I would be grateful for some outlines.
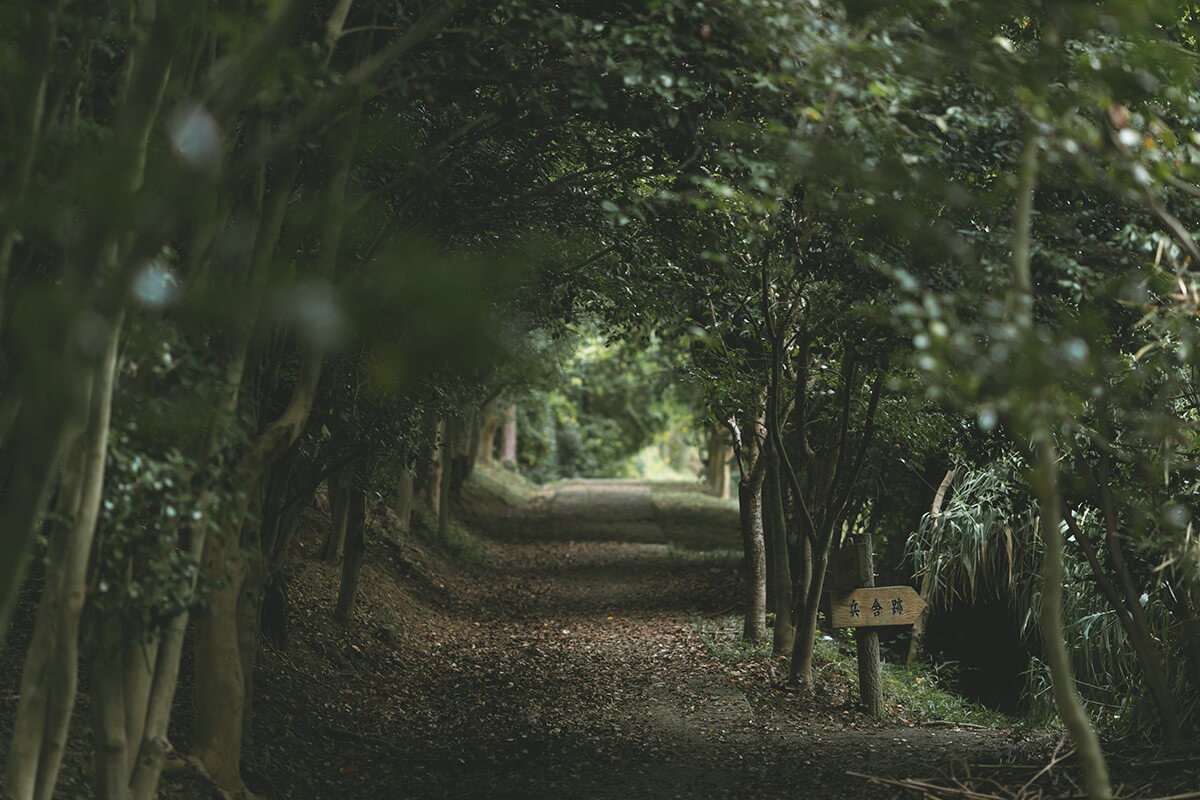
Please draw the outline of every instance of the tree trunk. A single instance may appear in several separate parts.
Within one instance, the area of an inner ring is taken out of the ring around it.
[[[813,552],[811,543],[805,535],[799,535],[797,544],[795,561],[793,563],[795,575],[792,591],[793,607],[792,614],[793,636],[793,642],[792,653],[795,649],[796,627],[806,614],[808,592],[813,578]]]
[[[397,485],[395,512],[398,518],[397,533],[404,535],[410,533],[414,490],[414,476],[410,466],[405,462],[400,465],[400,473]]]
[[[364,532],[366,516],[366,493],[360,486],[356,486],[352,492],[346,542],[346,550],[339,593],[334,615],[335,621],[342,626],[347,626],[352,616],[355,604],[358,584],[365,553],[365,543]]]
[[[91,691],[93,727],[95,743],[95,796],[101,800],[121,800],[131,797],[131,776],[136,768],[139,745],[143,740],[146,730],[154,677],[161,647],[158,641],[140,645],[131,638],[137,629],[145,629],[142,620],[128,626],[128,618],[118,613],[107,613],[100,621],[98,633],[98,648],[92,663]]]
[[[434,520],[440,520],[441,492],[443,474],[446,469],[445,424],[444,420],[436,420],[433,431],[433,447],[423,488],[424,494]]]
[[[801,615],[798,621],[796,635],[789,668],[789,684],[812,688],[812,660],[816,639],[819,607],[825,573],[828,563],[828,547],[823,549],[813,547],[812,572]]]
[[[157,793],[157,788],[166,754],[169,749],[167,730],[175,691],[178,684],[178,672],[189,615],[181,612],[167,625],[160,640],[147,700],[142,740],[134,745],[137,751],[130,783],[132,800],[153,800]],[[205,542],[205,525],[202,521],[192,532],[186,550],[195,560],[201,558]],[[193,574],[182,587],[181,599],[186,600],[195,590],[197,575]],[[203,508],[206,504],[202,501],[199,505]]]
[[[759,643],[765,638],[766,624],[766,571],[762,500],[762,489],[765,472],[765,464],[752,427],[745,446],[747,462],[753,465],[739,481],[739,519],[744,559],[744,582],[745,600],[743,636],[748,642]]]
[[[240,793],[243,787],[240,770],[245,684],[239,642],[237,609],[247,566],[240,554],[239,528],[228,524],[209,537],[202,564],[202,574],[221,577],[222,583],[207,595],[209,612],[198,621],[195,632],[195,705],[192,755],[203,764],[217,787],[231,795]]]
[[[1113,794],[1099,739],[1078,694],[1066,642],[1062,618],[1063,570],[1063,538],[1061,530],[1061,502],[1057,482],[1057,460],[1048,427],[1043,425],[1038,433],[1036,487],[1040,503],[1042,535],[1046,547],[1042,570],[1041,621],[1045,654],[1050,668],[1056,702],[1059,713],[1077,747],[1089,800],[1111,800]]]
[[[1056,705],[1076,747],[1089,800],[1111,800],[1113,794],[1100,742],[1078,694],[1066,642],[1062,617],[1063,568],[1062,503],[1058,485],[1057,458],[1049,422],[1041,417],[1034,425],[1031,437],[1034,443],[1035,489],[1039,499],[1042,533],[1045,550],[1042,571],[1041,621],[1044,651],[1050,669]],[[1031,272],[1032,228],[1039,143],[1036,136],[1030,131],[1025,134],[1018,180],[1011,251],[1012,287],[1009,302],[1014,324],[1028,332],[1033,332],[1033,284]]]
[[[98,633],[99,645],[92,667],[91,699],[94,743],[95,777],[94,795],[99,800],[126,800],[129,795],[127,770],[130,752],[133,748],[126,734],[127,720],[124,699],[124,673],[126,666],[123,656],[126,649],[128,633],[122,631],[122,616],[117,613],[107,613],[100,621]]]
[[[1072,535],[1085,554],[1097,585],[1111,606],[1134,649],[1142,668],[1143,680],[1157,709],[1162,727],[1163,739],[1168,748],[1177,749],[1184,743],[1175,701],[1171,691],[1167,668],[1156,647],[1156,641],[1151,634],[1130,574],[1123,558],[1117,551],[1120,546],[1117,536],[1110,495],[1102,494],[1101,506],[1110,530],[1108,544],[1113,568],[1123,586],[1124,596],[1105,570],[1089,534],[1079,527],[1068,510],[1063,516]]]
[[[883,696],[879,636],[878,631],[872,627],[857,627],[856,632],[856,641],[861,703],[868,715],[878,717],[883,715]],[[875,587],[873,557],[873,542],[869,526],[863,536],[865,547],[865,564],[863,570],[866,576],[865,587]]]
[[[244,789],[240,776],[240,759],[247,686],[239,637],[238,610],[248,565],[240,555],[240,522],[247,518],[249,495],[244,495],[231,514],[232,523],[208,541],[203,560],[205,575],[220,575],[227,564],[228,580],[209,595],[210,614],[197,625],[195,640],[195,696],[196,702],[193,755],[199,759],[221,791],[236,795]],[[238,464],[235,473],[237,485],[256,488],[272,461],[294,443],[310,413],[320,375],[322,359],[317,352],[304,354],[300,375],[287,408],[254,441]]]
[[[39,403],[30,403],[27,398],[16,420],[11,463],[19,466],[12,470],[4,488],[4,497],[0,507],[0,643],[6,638],[20,587],[23,581],[36,531],[52,490],[60,458],[70,440],[70,425],[65,420],[67,414],[43,413]]]
[[[480,425],[480,411],[471,407],[468,413],[467,420],[461,424],[459,441],[454,460],[455,466],[454,484],[452,493],[457,499],[461,494],[463,485],[470,479],[475,467],[481,434]]]
[[[85,599],[87,571],[102,495],[121,318],[110,325],[102,356],[89,377],[89,408],[86,428],[71,457],[72,469],[61,490],[73,508],[73,523],[57,532],[51,545],[54,549],[21,682],[20,700],[14,725],[13,742],[6,765],[5,790],[15,800],[48,800],[53,794],[65,746],[68,725],[74,706],[78,676],[78,649],[79,627]]]
[[[792,614],[793,606],[793,584],[791,575],[786,518],[783,505],[778,456],[773,446],[768,441],[765,481],[763,492],[765,531],[770,538],[772,606],[775,614],[773,636],[773,652],[777,654],[790,653],[794,644],[795,624]]]
[[[437,512],[437,538],[443,543],[448,542],[451,500],[453,492],[456,455],[460,442],[462,421],[457,418],[452,418],[445,422],[443,427],[445,435],[442,450],[439,478]]]
[[[496,436],[501,424],[501,414],[497,411],[495,401],[485,405],[480,414],[479,425],[479,433],[476,445],[476,462],[488,464],[492,462],[495,449]]]
[[[931,584],[929,573],[929,565],[922,575],[920,589],[920,596],[925,605],[912,628],[905,664],[910,666],[919,656],[923,647],[924,633],[930,614],[929,593]],[[931,523],[936,534],[942,506],[947,492],[955,475],[955,471],[952,467],[946,473],[935,494],[931,509]]]
[[[517,404],[510,404],[504,409],[501,433],[500,455],[501,463],[505,465],[517,466]]]
[[[330,493],[331,523],[330,532],[322,548],[321,556],[325,562],[332,564],[337,563],[342,557],[352,491],[353,473],[352,467],[346,467],[339,471],[334,481],[333,489]]]
[[[254,693],[254,676],[258,647],[263,594],[269,575],[269,565],[261,547],[250,541],[254,536],[243,533],[243,547],[252,553],[246,560],[245,573],[236,608],[236,619],[239,655],[241,659],[241,671],[243,682],[243,745],[252,742],[252,716]],[[252,530],[257,527],[259,515],[252,512],[245,520],[244,525]]]
[[[729,463],[730,447],[726,442],[723,432],[715,426],[710,426],[707,437],[706,482],[709,489],[714,495],[724,500],[730,499],[730,468]]]
[[[448,435],[450,442],[449,453],[451,453],[449,463],[451,480],[449,498],[456,499],[461,496],[462,487],[469,478],[472,470],[473,456],[473,449],[468,432],[473,424],[469,414],[468,418],[456,417],[451,420]]]

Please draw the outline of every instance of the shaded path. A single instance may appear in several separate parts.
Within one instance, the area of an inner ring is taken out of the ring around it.
[[[464,625],[440,645],[426,675],[414,676],[407,689],[414,698],[444,697],[447,705],[426,712],[407,733],[420,743],[408,770],[389,781],[394,796],[553,797],[882,797],[888,792],[845,774],[846,769],[893,776],[930,775],[935,766],[968,754],[973,760],[998,760],[1012,747],[1005,732],[888,727],[863,719],[852,709],[772,691],[763,663],[755,675],[716,659],[695,629],[694,621],[719,614],[736,595],[736,561],[685,552],[675,545],[720,542],[736,546],[728,510],[688,506],[672,493],[629,481],[588,481],[561,487],[516,525],[511,517],[501,527],[508,542],[491,551],[491,566],[471,596],[460,599]],[[656,493],[674,496],[676,504],[656,502]]]

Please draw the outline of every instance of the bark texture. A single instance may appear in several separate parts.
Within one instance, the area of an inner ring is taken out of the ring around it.
[[[1099,739],[1078,693],[1066,643],[1062,614],[1063,581],[1064,577],[1061,504],[1057,484],[1057,460],[1048,429],[1042,429],[1037,447],[1037,492],[1039,496],[1043,539],[1046,546],[1042,570],[1041,624],[1046,659],[1051,671],[1056,705],[1078,751],[1089,800],[1111,800],[1113,792]]]
[[[515,466],[517,462],[517,407],[514,403],[504,408],[501,432],[500,459],[502,464]]]
[[[478,463],[489,463],[493,462],[496,446],[496,438],[500,428],[502,420],[501,413],[497,410],[495,401],[485,404],[479,415],[479,429],[475,457]]]
[[[780,481],[778,456],[773,446],[768,443],[767,448],[768,456],[763,493],[765,532],[770,538],[770,559],[772,606],[775,616],[774,620],[772,649],[775,654],[790,653],[794,644],[795,624],[792,614],[794,605],[788,534]]]
[[[905,663],[910,666],[920,655],[923,647],[924,634],[930,614],[929,599],[929,588],[931,584],[928,564],[922,576],[919,593],[926,605],[912,627]],[[944,500],[955,475],[953,467],[947,471],[936,492],[931,509],[931,524],[936,528],[939,524],[939,518]]]
[[[867,714],[877,717],[882,716],[884,710],[879,634],[874,627],[857,627],[856,632],[856,640],[860,695],[861,702]],[[872,538],[869,528],[864,536],[866,563],[863,570],[866,576],[865,587],[875,587]]]
[[[345,626],[350,622],[355,605],[360,574],[365,555],[366,492],[359,485],[352,490],[346,539],[346,550],[338,598],[334,613],[335,621],[340,625]]]
[[[34,632],[22,676],[20,698],[5,772],[4,789],[15,800],[48,800],[53,794],[64,751],[68,724],[73,710],[78,679],[79,629],[85,598],[87,572],[102,496],[120,326],[119,318],[110,325],[100,356],[87,381],[90,396],[86,426],[68,460],[67,471],[60,493],[64,501],[59,509],[67,512],[72,521],[53,533],[52,550]]]
[[[763,524],[762,493],[766,464],[759,441],[757,422],[747,426],[745,442],[742,448],[743,473],[739,483],[739,524],[743,548],[744,594],[744,615],[743,636],[747,641],[757,643],[765,639],[767,598],[766,587],[766,556]]]

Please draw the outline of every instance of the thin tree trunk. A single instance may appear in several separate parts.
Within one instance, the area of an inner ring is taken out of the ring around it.
[[[176,616],[163,631],[148,694],[142,739],[137,745],[137,753],[130,782],[132,800],[154,800],[161,772],[169,748],[167,730],[175,692],[178,684],[178,672],[189,615],[185,612]],[[193,528],[186,550],[198,562],[204,549],[206,525],[202,522]],[[194,593],[198,576],[194,574],[184,582],[180,598],[185,601]]]
[[[74,706],[78,676],[78,649],[79,627],[85,599],[87,570],[102,497],[121,317],[110,325],[102,356],[92,369],[87,427],[77,444],[76,467],[77,485],[63,486],[75,506],[72,524],[55,537],[57,555],[51,559],[34,634],[22,676],[21,697],[14,726],[13,743],[6,766],[5,789],[14,800],[48,800],[53,794],[64,751],[68,725]]]
[[[365,541],[364,532],[366,517],[366,493],[360,486],[356,486],[352,493],[346,541],[346,550],[339,593],[334,615],[335,622],[345,627],[351,620],[355,604],[360,574],[365,555]]]
[[[95,797],[99,800],[126,800],[129,796],[126,767],[132,747],[126,735],[127,723],[124,695],[124,653],[126,649],[128,632],[123,631],[123,620],[121,614],[109,612],[100,618],[98,629],[98,651],[92,663],[91,705],[95,748]]]
[[[472,408],[468,416],[468,420],[464,428],[464,434],[461,438],[459,452],[455,461],[461,465],[455,477],[454,493],[456,497],[461,496],[463,486],[470,478],[474,472],[482,434],[481,427],[481,410]]]
[[[712,494],[722,499],[729,499],[731,490],[730,471],[729,461],[730,449],[721,430],[715,426],[710,426],[707,436],[706,482]]]
[[[765,546],[763,535],[761,485],[753,486],[743,483],[739,487],[740,522],[743,543],[745,607],[743,637],[748,641],[756,643],[765,639],[766,623],[766,579]]]
[[[193,754],[201,761],[218,787],[232,795],[244,789],[240,775],[240,754],[243,732],[246,686],[237,620],[239,602],[248,567],[239,554],[240,525],[236,523],[246,518],[249,498],[245,497],[231,515],[234,522],[208,541],[203,562],[205,575],[228,575],[228,580],[208,596],[212,613],[198,623],[195,637],[196,699]],[[322,360],[318,353],[310,352],[304,357],[298,381],[288,406],[257,438],[236,467],[236,480],[240,486],[257,486],[272,461],[294,443],[308,417],[316,392]]]
[[[813,553],[811,543],[807,536],[799,535],[797,546],[797,557],[795,563],[797,574],[794,581],[792,591],[793,604],[792,615],[793,637],[793,647],[791,652],[794,652],[795,644],[796,627],[804,615],[807,607],[807,597],[813,574]]]
[[[414,478],[412,468],[405,462],[401,462],[400,473],[397,485],[395,512],[398,518],[397,533],[406,535],[410,532],[414,490]]]
[[[856,627],[856,640],[861,703],[868,715],[878,717],[883,715],[883,697],[879,634],[875,627]],[[873,542],[869,526],[864,535],[866,563],[863,571],[866,577],[865,587],[875,586],[873,558]]]
[[[437,513],[437,538],[443,543],[448,542],[451,500],[453,492],[455,460],[460,441],[462,424],[459,418],[451,418],[444,423],[444,440],[441,452],[441,467],[439,475]]]
[[[1042,533],[1045,549],[1042,571],[1041,624],[1046,659],[1050,669],[1058,712],[1076,745],[1089,800],[1111,800],[1113,795],[1106,764],[1097,734],[1078,694],[1066,642],[1062,614],[1063,581],[1064,577],[1061,502],[1057,482],[1057,460],[1048,427],[1043,425],[1038,433],[1036,487],[1040,503]]]
[[[1089,534],[1078,526],[1071,511],[1065,510],[1063,516],[1069,530],[1085,554],[1097,585],[1113,609],[1119,622],[1133,646],[1141,667],[1144,681],[1158,712],[1162,726],[1164,743],[1174,750],[1182,745],[1183,739],[1175,701],[1171,692],[1166,668],[1147,627],[1139,626],[1129,606],[1130,602],[1141,604],[1135,595],[1131,602],[1127,595],[1123,597],[1104,568]],[[1123,560],[1114,559],[1114,568],[1118,571],[1125,568]],[[1112,506],[1105,506],[1106,514]],[[1108,546],[1113,547],[1115,543],[1110,541]]]
[[[515,466],[517,462],[517,404],[510,404],[504,409],[501,433],[500,458],[502,464]]]
[[[440,521],[440,517],[442,477],[445,470],[447,461],[445,435],[445,421],[439,419],[434,423],[433,432],[433,446],[424,484],[424,493],[432,514],[435,521]]]
[[[1119,614],[1141,663],[1144,678],[1162,723],[1164,743],[1170,748],[1176,749],[1184,745],[1176,701],[1171,692],[1166,666],[1158,650],[1137,589],[1121,548],[1119,533],[1119,521],[1113,505],[1107,456],[1101,461],[1099,479],[1096,483],[1100,496],[1102,512],[1105,524],[1109,557],[1124,599],[1114,591],[1114,607],[1126,609],[1124,614]],[[1093,566],[1103,569],[1098,562]]]
[[[26,571],[37,526],[51,493],[61,455],[71,440],[71,427],[66,414],[42,413],[41,403],[26,401],[16,421],[12,457],[13,469],[5,490],[4,502],[0,506],[0,643],[6,637],[20,587]]]
[[[257,637],[250,641],[251,631],[256,632],[262,581],[254,580],[238,552],[240,524],[247,518],[249,495],[245,492],[231,515],[233,522],[222,534],[209,540],[203,562],[209,574],[217,573],[229,561],[229,581],[209,596],[214,614],[197,625],[195,656],[196,673],[194,753],[220,789],[235,795],[245,790],[240,775],[240,752],[244,732],[252,666]],[[240,487],[258,487],[271,464],[295,442],[310,415],[322,369],[323,355],[311,346],[302,354],[300,373],[285,410],[259,434],[236,465],[235,480]],[[326,209],[326,223],[317,260],[318,272],[326,280],[333,278],[340,238],[345,185],[354,149],[357,117],[351,130],[340,141]],[[264,276],[277,242],[295,173],[285,176],[273,195],[262,258],[256,260],[255,280]],[[250,624],[238,625],[240,607]],[[248,589],[251,596],[240,597],[241,590]]]
[[[773,652],[777,654],[790,653],[794,644],[795,622],[792,616],[793,604],[793,585],[791,573],[786,520],[783,504],[779,470],[779,458],[774,448],[768,441],[766,473],[763,493],[766,523],[764,527],[771,540],[772,605],[775,614],[773,634]]]
[[[817,548],[813,547],[812,572],[801,615],[798,622],[795,640],[789,667],[789,684],[811,688],[813,676],[812,669],[812,661],[817,631],[819,606],[825,573],[828,563],[828,548]]]
[[[925,605],[912,628],[905,664],[910,666],[919,657],[923,646],[924,634],[930,614],[929,595],[932,584],[930,577],[929,564],[921,578],[920,595]],[[938,529],[941,510],[944,499],[955,475],[955,469],[951,468],[946,473],[936,492],[931,508],[931,524],[936,535]]]
[[[125,665],[122,685],[124,700],[126,759],[122,778],[127,785],[134,768],[138,747],[144,737],[154,671],[161,646],[161,640],[147,642],[127,641],[122,649]]]
[[[248,553],[242,587],[237,603],[236,618],[238,645],[243,677],[243,745],[251,743],[254,691],[254,670],[257,656],[263,593],[270,573],[269,555],[264,554],[258,522],[261,518],[262,499],[265,491],[255,492],[256,500],[255,506],[243,520],[242,549]]]
[[[762,489],[765,473],[765,463],[752,423],[744,447],[749,468],[739,482],[739,518],[744,560],[744,585],[745,599],[743,636],[745,640],[756,643],[765,639],[766,625],[766,572],[762,501]]]
[[[323,560],[331,564],[337,563],[342,557],[351,497],[352,493],[353,467],[346,467],[339,471],[334,481],[333,489],[330,493],[330,506],[331,512],[330,531],[321,552]]]
[[[494,401],[485,405],[480,415],[479,434],[477,442],[476,457],[478,463],[492,463],[495,450],[496,437],[501,424],[501,415],[496,409]]]
[[[1066,642],[1062,617],[1063,569],[1062,505],[1057,478],[1057,460],[1050,427],[1042,418],[1033,431],[1036,460],[1036,488],[1040,504],[1042,534],[1045,547],[1042,575],[1041,623],[1046,659],[1050,669],[1057,708],[1077,748],[1089,800],[1112,800],[1112,788],[1098,737],[1078,694]],[[1038,154],[1037,137],[1028,131],[1022,153],[1015,208],[1011,263],[1013,284],[1009,307],[1015,323],[1024,330],[1033,328],[1033,286],[1030,266],[1033,210]]]
[[[202,574],[218,577],[222,582],[205,597],[210,611],[197,622],[195,634],[195,706],[192,755],[203,764],[217,787],[234,796],[243,789],[240,769],[245,684],[238,636],[237,609],[246,570],[245,560],[240,556],[240,527],[228,524],[208,539],[202,563]]]

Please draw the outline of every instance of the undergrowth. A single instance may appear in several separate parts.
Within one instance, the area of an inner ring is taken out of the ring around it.
[[[730,568],[738,566],[741,562],[743,557],[739,550],[731,549],[711,549],[699,550],[691,549],[674,541],[669,541],[666,546],[668,556],[681,562],[694,564],[698,563]]]
[[[700,488],[688,485],[678,486],[652,486],[651,491],[651,499],[656,511],[665,514],[692,511],[696,512],[711,511],[737,513],[737,501],[717,497],[704,491]]]
[[[902,723],[943,722],[978,725],[993,728],[1018,727],[1019,721],[966,699],[950,690],[929,665],[909,667],[884,661],[882,665],[885,717]],[[748,661],[773,661],[770,639],[756,645],[742,639],[742,618],[737,614],[717,619],[696,618],[692,626],[700,635],[712,655],[730,666],[741,665]],[[853,639],[838,640],[822,634],[814,651],[814,679],[818,688],[838,685],[853,697],[858,695],[856,649]],[[786,665],[780,665],[778,671],[781,676],[786,674]]]
[[[539,486],[514,469],[496,464],[479,463],[472,473],[471,480],[479,489],[500,499],[507,505],[514,508],[521,507],[530,503],[539,491]]]
[[[437,520],[426,506],[421,505],[413,509],[412,531],[420,536],[427,544],[442,547],[459,562],[479,566],[488,564],[490,558],[486,544],[466,525],[453,517],[450,518],[445,542],[439,542],[437,532]]]

